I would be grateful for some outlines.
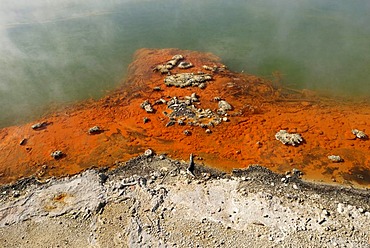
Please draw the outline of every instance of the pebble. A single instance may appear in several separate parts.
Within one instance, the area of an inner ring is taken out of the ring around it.
[[[339,203],[337,207],[338,214],[339,213],[344,213],[344,204],[340,203]]]
[[[192,134],[191,133],[189,130],[184,130],[184,132],[183,133],[188,136]]]
[[[37,123],[31,126],[31,128],[35,130],[46,126],[46,123],[44,122],[40,123]]]
[[[63,156],[63,152],[59,150],[57,150],[53,152],[52,151],[51,155],[54,159],[58,159],[62,157]]]
[[[153,154],[153,150],[149,149],[147,149],[144,153],[145,156],[148,157],[152,156]]]
[[[99,126],[93,126],[95,127],[91,127],[88,131],[89,134],[96,134],[100,132],[101,130]]]
[[[322,216],[329,216],[330,214],[325,208],[322,212]]]

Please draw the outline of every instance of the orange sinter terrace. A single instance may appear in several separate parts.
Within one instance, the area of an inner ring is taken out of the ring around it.
[[[157,154],[164,154],[174,159],[188,160],[190,154],[194,154],[195,163],[217,168],[228,172],[235,168],[245,168],[252,164],[259,164],[279,173],[295,170],[302,172],[305,180],[319,181],[370,188],[370,144],[366,132],[370,133],[369,124],[370,104],[325,98],[308,91],[277,89],[267,80],[255,76],[231,72],[213,54],[174,49],[141,49],[136,53],[134,61],[129,68],[129,76],[116,91],[97,101],[89,101],[65,108],[32,123],[0,129],[0,184],[12,183],[21,178],[33,176],[41,179],[75,174],[90,168],[115,167],[132,158],[142,154],[149,148]]]

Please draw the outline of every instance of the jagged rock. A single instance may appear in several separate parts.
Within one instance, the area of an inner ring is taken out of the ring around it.
[[[303,140],[303,138],[298,134],[291,134],[289,133],[285,130],[281,130],[275,134],[275,138],[280,141],[284,144],[295,146],[300,144]]]
[[[144,109],[147,113],[153,113],[154,111],[154,110],[148,100],[144,101],[143,103],[141,103],[140,107]]]
[[[231,105],[227,102],[223,100],[220,100],[218,103],[218,108],[225,111],[231,110],[233,109]]]
[[[352,132],[357,138],[362,139],[367,139],[368,137],[364,132],[357,129],[353,129]]]
[[[154,68],[153,70],[156,71],[160,71],[162,74],[169,73],[169,70],[173,69],[179,61],[183,59],[184,57],[181,55],[174,55],[171,60],[167,61],[166,64],[159,65]]]
[[[198,86],[202,83],[212,80],[212,76],[208,74],[202,74],[204,73],[199,74],[189,73],[181,73],[179,74],[171,75],[166,77],[164,80],[165,85],[170,86],[181,87],[181,88],[185,87],[194,86]]]

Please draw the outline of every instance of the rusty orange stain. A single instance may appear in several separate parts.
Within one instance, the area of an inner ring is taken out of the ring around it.
[[[252,75],[239,74],[228,70],[213,73],[213,79],[204,90],[197,87],[178,88],[165,86],[163,82],[165,75],[152,71],[154,67],[167,61],[175,54],[182,54],[186,60],[194,64],[194,68],[186,69],[173,68],[172,73],[204,71],[202,65],[221,65],[219,58],[211,54],[173,49],[154,50],[150,49],[141,49],[136,53],[134,62],[129,66],[129,76],[116,91],[97,101],[89,101],[64,109],[45,118],[28,124],[0,129],[0,184],[11,183],[21,178],[34,175],[43,178],[56,177],[75,174],[92,167],[105,167],[114,168],[118,162],[126,161],[143,153],[149,147],[159,154],[164,153],[173,158],[187,160],[192,152],[199,159],[195,162],[228,171],[234,168],[244,168],[251,164],[260,164],[280,173],[297,168],[305,173],[304,179],[328,182],[334,180],[339,183],[368,187],[370,183],[370,140],[357,140],[351,132],[355,128],[370,133],[369,124],[370,107],[368,103],[360,103],[320,97],[308,91],[290,92],[273,88],[269,81]],[[169,120],[162,112],[167,110],[167,105],[154,105],[156,113],[146,113],[139,105],[146,99],[152,103],[160,98],[179,97],[189,96],[194,92],[200,97],[200,108],[217,110],[217,102],[213,97],[221,97],[235,107],[229,112],[228,121],[211,128],[212,133],[208,134],[198,126],[176,126],[164,127]],[[297,147],[283,145],[273,137],[281,129],[302,134],[305,142]],[[333,163],[328,160],[327,155],[339,155],[345,160],[341,163]],[[56,150],[61,150],[66,156],[59,160],[54,159],[49,155]],[[49,123],[45,128],[37,131],[32,129],[31,125],[38,122]],[[88,134],[88,129],[98,125],[104,132],[94,135]],[[155,86],[160,86],[162,91],[152,91]],[[184,135],[186,129],[192,132],[190,136]],[[145,116],[151,120],[146,123],[142,122]],[[26,139],[23,145],[19,145],[22,139]]]

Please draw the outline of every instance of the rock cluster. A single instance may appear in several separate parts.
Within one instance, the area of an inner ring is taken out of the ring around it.
[[[171,60],[168,61],[164,64],[156,66],[156,67],[152,70],[161,72],[162,74],[169,73],[169,70],[173,69],[180,60],[184,59],[185,58],[181,55],[174,55]]]
[[[202,68],[209,71],[215,72],[219,71],[223,71],[227,68],[225,67],[227,66],[223,65],[220,67],[219,67],[216,65],[211,66],[205,65],[203,65]]]
[[[198,97],[194,92],[191,96],[185,96],[185,99],[179,99],[176,97],[170,98],[172,99],[167,102],[167,106],[169,110],[169,113],[165,113],[166,116],[169,117],[170,121],[167,125],[168,126],[174,125],[176,123],[183,125],[187,124],[193,126],[199,126],[203,128],[214,127],[212,126],[220,124],[222,120],[220,116],[211,110],[207,109],[197,108],[193,103],[200,101]]]

